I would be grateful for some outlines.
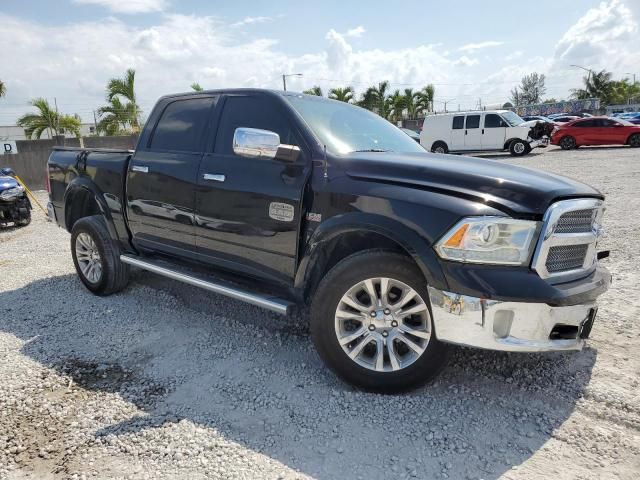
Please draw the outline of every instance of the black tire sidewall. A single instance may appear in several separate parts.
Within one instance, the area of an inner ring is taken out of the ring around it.
[[[445,142],[440,141],[436,141],[432,146],[431,151],[433,153],[443,154],[447,154],[448,152],[448,147]],[[438,152],[435,150],[439,147],[441,147],[445,150],[442,152]]]
[[[512,156],[522,156],[526,154],[530,151],[530,148],[529,143],[523,140],[514,140],[510,143],[509,150]],[[518,144],[522,144],[524,148],[522,152],[520,153],[516,152],[514,146]]]
[[[311,307],[311,333],[313,341],[320,356],[330,369],[347,382],[365,390],[387,393],[400,392],[416,388],[426,383],[436,376],[446,362],[448,346],[437,340],[433,318],[431,322],[432,336],[425,352],[410,366],[395,372],[376,372],[362,367],[349,358],[340,345],[335,332],[335,311],[341,298],[348,289],[364,279],[376,277],[389,277],[403,282],[415,289],[427,304],[431,315],[430,303],[425,279],[415,264],[405,256],[389,252],[377,251],[355,254],[343,260],[325,276],[318,287]]]
[[[628,144],[633,148],[637,148],[640,147],[640,134],[636,133],[637,134],[632,134],[629,138]],[[634,139],[638,139],[639,143],[636,145],[632,145]]]
[[[561,139],[559,143],[560,147],[564,150],[570,150],[576,147],[576,143],[574,138],[570,136],[566,136]],[[569,141],[570,138],[572,141],[572,145],[570,145],[564,146],[566,145],[565,140]]]

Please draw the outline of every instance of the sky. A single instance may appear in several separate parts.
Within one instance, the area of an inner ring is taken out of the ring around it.
[[[480,100],[487,107],[504,103],[523,75],[536,71],[547,76],[547,97],[566,98],[572,89],[580,86],[585,71],[570,65],[613,72],[615,78],[640,77],[640,0],[537,0],[533,2],[459,0],[410,2],[325,0],[321,2],[285,1],[139,0],[0,0],[0,78],[7,87],[7,96],[0,100],[0,125],[13,125],[18,116],[30,110],[27,102],[37,96],[56,102],[61,113],[80,115],[84,121],[93,121],[93,111],[105,103],[105,86],[110,77],[122,76],[127,68],[135,68],[138,102],[147,113],[160,95],[188,90],[194,81],[206,88],[259,87],[282,89],[282,73],[302,73],[301,77],[288,77],[288,89],[300,91],[318,84],[324,89],[351,85],[360,93],[368,86],[388,79],[392,89],[420,88],[429,83],[435,84],[435,108],[475,108]]]

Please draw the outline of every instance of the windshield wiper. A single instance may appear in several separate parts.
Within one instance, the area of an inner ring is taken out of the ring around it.
[[[379,149],[364,149],[360,150],[356,150],[352,152],[355,153],[360,153],[367,152],[365,153],[372,152],[377,152],[381,153],[384,152],[388,152],[391,150]]]

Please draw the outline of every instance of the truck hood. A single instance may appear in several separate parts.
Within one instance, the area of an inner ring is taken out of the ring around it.
[[[352,178],[407,185],[445,193],[484,203],[513,215],[542,215],[553,201],[562,198],[587,197],[603,198],[602,194],[594,188],[569,178],[532,169],[504,164],[498,161],[461,156],[434,154],[426,152],[406,154],[390,152],[374,152],[372,153],[353,153],[344,157],[344,171]]]
[[[0,192],[3,191],[7,189],[14,188],[18,186],[18,183],[13,177],[0,175]]]

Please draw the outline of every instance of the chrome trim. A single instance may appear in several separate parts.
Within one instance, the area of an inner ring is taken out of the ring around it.
[[[483,299],[439,290],[432,287],[428,287],[432,308],[432,315],[436,336],[440,341],[473,347],[493,350],[519,352],[538,352],[582,349],[584,342],[579,336],[575,339],[549,339],[550,334],[555,325],[560,324],[580,327],[589,317],[595,303],[571,306],[553,307],[543,303],[505,302]]]
[[[226,176],[222,174],[212,174],[206,173],[202,175],[205,180],[210,180],[219,182],[223,182],[226,180]]]
[[[121,255],[120,260],[124,263],[135,266],[148,271],[197,287],[267,309],[280,314],[284,315],[288,314],[292,304],[282,299],[251,293],[238,289],[208,281],[163,267],[147,261],[127,255]]]
[[[147,166],[135,165],[133,166],[132,166],[131,170],[135,172],[146,173],[148,173],[149,169],[149,167]]]
[[[276,157],[280,143],[280,138],[278,134],[274,132],[260,129],[239,127],[235,129],[233,139],[233,150],[236,155],[248,157],[261,157],[271,159]]]
[[[597,260],[596,248],[598,239],[602,232],[600,225],[604,211],[604,201],[597,199],[576,199],[560,201],[552,204],[546,212],[543,218],[543,227],[533,256],[532,267],[541,278],[553,281],[570,281],[587,275],[596,268]],[[589,245],[582,268],[553,273],[549,272],[546,266],[547,259],[550,248],[554,246],[571,245],[585,245]],[[563,214],[582,209],[591,209],[596,210],[592,232],[580,233],[554,233],[558,221]]]

